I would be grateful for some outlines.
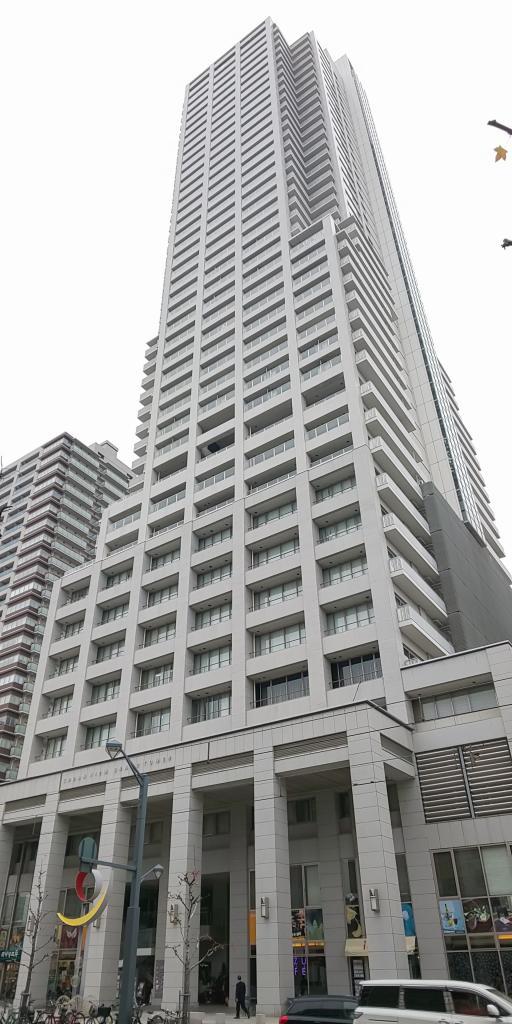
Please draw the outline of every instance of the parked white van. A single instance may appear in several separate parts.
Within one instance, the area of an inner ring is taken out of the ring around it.
[[[494,988],[482,984],[447,980],[395,980],[362,981],[358,1004],[354,1016],[358,1024],[475,1024],[475,1017],[494,1024],[498,1020],[506,1024],[512,1024],[512,1000]]]

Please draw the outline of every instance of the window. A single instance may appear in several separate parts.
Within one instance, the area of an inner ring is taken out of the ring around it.
[[[150,562],[150,570],[154,570],[179,559],[180,555],[180,550],[179,548],[151,557]]]
[[[230,811],[222,811],[220,812],[206,813],[203,817],[203,836],[209,836],[225,835],[230,833]]]
[[[114,699],[119,695],[120,687],[120,680],[116,679],[96,686],[92,688],[91,704],[95,704]]]
[[[177,596],[178,592],[178,584],[173,584],[149,593],[146,606],[151,607]]]
[[[170,729],[170,705],[164,708],[153,710],[149,712],[137,715],[137,720],[135,736],[139,737],[164,731]]]
[[[104,746],[107,740],[113,735],[115,728],[115,720],[111,721],[87,728],[86,732],[85,749],[90,749]]]
[[[269,681],[255,683],[255,706],[258,707],[270,705],[309,695],[309,679],[307,671],[297,673],[277,678]]]
[[[367,572],[367,561],[365,555],[352,559],[336,565],[327,567],[323,569],[322,586],[332,585],[341,582],[346,579],[355,578]]]
[[[254,656],[259,656],[290,647],[297,646],[305,641],[306,635],[304,623],[295,623],[262,635],[255,636],[254,641]]]
[[[108,608],[104,608],[102,611],[100,623],[102,625],[127,615],[129,606],[128,602],[127,602]]]
[[[107,576],[106,583],[106,589],[111,588],[115,586],[120,583],[127,581],[131,578],[133,570],[129,569],[124,571],[114,574]]]
[[[252,554],[252,568],[262,565],[274,560],[283,558],[290,554],[299,550],[299,541],[298,537],[294,537],[261,551],[254,551]]]
[[[198,573],[197,578],[196,589],[199,589],[210,584],[226,578],[230,578],[232,569],[231,563],[224,565],[215,567],[202,573]]]
[[[192,710],[191,721],[194,723],[214,719],[231,713],[231,693],[227,692],[213,696],[209,696],[192,700]]]
[[[289,825],[311,823],[316,822],[316,803],[315,798],[302,798],[304,799],[293,800],[288,802],[288,821]]]
[[[59,663],[57,670],[54,674],[60,676],[68,673],[73,671],[78,664],[78,655],[68,658],[62,659]]]
[[[142,690],[151,688],[172,682],[173,676],[173,663],[172,662],[145,669],[141,672],[139,689]]]
[[[67,695],[62,695],[53,699],[50,706],[49,715],[53,716],[65,713],[70,707],[72,699],[72,694],[65,694]]]
[[[319,542],[322,543],[334,539],[347,533],[355,531],[359,529],[361,525],[361,518],[359,512],[338,522],[327,526],[321,527],[319,531]]]
[[[48,759],[60,756],[64,749],[66,734],[56,736],[48,737],[43,747],[42,756],[43,759]]]
[[[349,685],[381,677],[382,671],[380,656],[378,652],[353,657],[332,663],[331,668],[331,676],[333,688]]]
[[[299,580],[293,580],[279,584],[264,590],[253,592],[253,603],[252,610],[256,610],[266,607],[275,603],[280,603],[287,600],[292,599],[302,594],[302,582]]]
[[[360,1005],[365,1006],[387,1008],[397,1009],[399,1005],[399,987],[391,985],[387,986],[369,985],[364,984],[361,989],[359,1000]]]
[[[455,1014],[467,1015],[485,1017],[489,1017],[486,1006],[494,1001],[489,997],[484,997],[472,991],[460,989],[451,989],[450,994],[453,1001],[454,1010]],[[498,1007],[499,1012],[501,1017],[503,1011]]]
[[[493,685],[487,686],[444,694],[419,698],[413,701],[414,717],[416,722],[428,721],[473,712],[484,710],[496,707],[496,695]]]
[[[143,646],[150,646],[175,637],[175,623],[174,621],[170,623],[165,623],[155,627],[145,630],[144,637]]]
[[[374,620],[374,611],[371,602],[347,608],[327,615],[327,632],[331,634],[342,632],[371,624]]]
[[[198,542],[198,550],[203,550],[209,547],[232,538],[232,529],[230,525],[207,536],[199,537]]]
[[[193,672],[195,674],[213,670],[220,668],[231,663],[231,645],[225,645],[194,655]]]
[[[444,990],[439,988],[413,987],[404,986],[403,992],[404,1004],[405,1009],[428,1012],[446,1014]]]
[[[228,621],[231,619],[232,611],[231,603],[226,603],[222,605],[196,612],[195,618],[194,629],[196,630],[224,621]]]
[[[96,662],[100,663],[111,658],[119,656],[124,653],[125,647],[125,640],[123,638],[112,643],[101,646],[97,646],[97,653]]]

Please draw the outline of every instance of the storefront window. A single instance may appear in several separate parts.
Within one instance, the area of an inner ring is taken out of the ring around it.
[[[510,994],[512,990],[512,858],[508,847],[499,845],[480,848],[476,847],[436,853],[434,859],[439,897],[439,911],[451,978],[463,981],[474,981],[495,987]]]
[[[291,924],[293,953],[293,969],[295,985],[295,995],[327,993],[325,958],[325,943],[323,917],[323,911],[320,905],[320,887],[318,865],[290,865],[290,879],[292,910]]]

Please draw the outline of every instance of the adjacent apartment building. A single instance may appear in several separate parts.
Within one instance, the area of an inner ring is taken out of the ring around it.
[[[53,589],[17,781],[3,787],[0,871],[2,958],[0,995],[22,991],[26,972],[17,960],[30,892],[41,883],[50,908],[80,911],[74,885],[81,837],[96,838],[100,860],[128,862],[138,790],[125,763],[108,759],[104,743],[114,736],[150,780],[144,868],[163,864],[161,881],[148,877],[142,888],[137,974],[157,1004],[177,1005],[182,969],[171,948],[182,941],[173,895],[185,870],[200,871],[203,898],[197,936],[212,935],[222,948],[194,975],[193,1001],[223,1006],[241,973],[259,1010],[276,1014],[290,994],[356,991],[360,978],[405,976],[476,978],[512,992],[512,765],[511,752],[512,609],[509,577],[474,447],[432,342],[365,93],[347,57],[334,61],[310,32],[290,46],[269,18],[222,56],[186,88],[159,334],[147,347],[136,450],[137,487],[102,516],[96,561],[71,570]],[[127,876],[116,870],[109,878],[108,907],[93,928],[61,928],[53,955],[32,974],[32,995],[77,991],[94,1001],[113,999],[120,961]]]
[[[109,442],[87,446],[64,432],[0,471],[0,781],[16,779],[53,582],[78,566],[93,559],[102,511],[110,504],[126,494],[133,472],[117,458],[117,449]],[[67,639],[77,631],[67,626],[62,633]]]

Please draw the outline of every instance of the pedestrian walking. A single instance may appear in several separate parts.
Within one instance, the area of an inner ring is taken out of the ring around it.
[[[239,1019],[240,1015],[240,1008],[246,1015],[249,1019],[250,1013],[246,1006],[246,986],[240,975],[238,975],[235,991],[235,995],[236,1011],[234,1019]]]

